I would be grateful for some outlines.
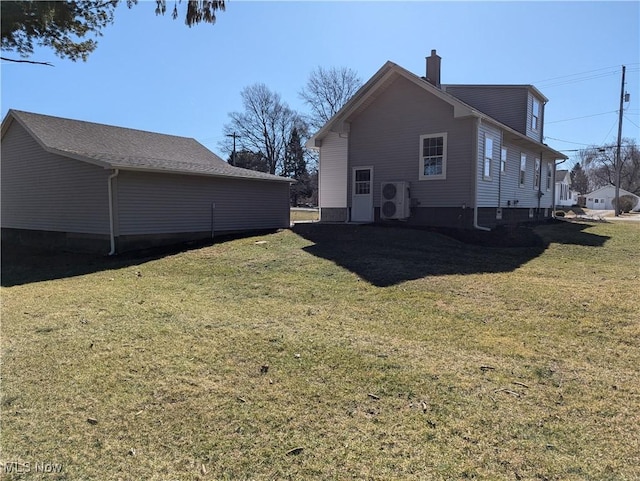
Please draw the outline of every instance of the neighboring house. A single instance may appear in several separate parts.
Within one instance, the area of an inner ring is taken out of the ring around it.
[[[572,190],[571,189],[571,185],[570,170],[557,170],[555,178],[555,206],[560,207],[570,207],[576,205],[578,201],[578,193]]]
[[[61,248],[112,253],[152,246],[209,238],[222,233],[282,228],[289,226],[289,179],[231,166],[193,139],[11,110],[1,124],[1,223],[3,240],[12,238],[24,243],[38,243]]]
[[[388,61],[306,145],[319,150],[319,201],[322,221],[353,222],[371,222],[398,218],[410,224],[488,229],[501,223],[540,220],[552,216],[555,160],[568,158],[542,143],[545,97],[531,85],[440,85],[440,58],[433,50],[427,61],[427,78],[422,78]]]
[[[602,210],[615,210],[614,202],[615,198],[615,186],[611,185],[607,185],[585,195],[586,202],[585,205],[587,209]],[[636,211],[640,211],[640,197],[623,189],[619,188],[619,196],[630,197],[631,201],[635,202],[631,210]]]

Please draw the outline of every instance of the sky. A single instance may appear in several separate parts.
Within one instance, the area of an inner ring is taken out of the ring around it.
[[[640,2],[567,2],[547,1],[525,2],[390,2],[227,1],[226,11],[218,13],[216,25],[202,24],[189,28],[184,24],[185,2],[179,3],[180,19],[154,15],[155,2],[142,0],[130,10],[123,3],[116,9],[114,24],[104,29],[96,50],[85,62],[60,59],[47,49],[37,48],[30,60],[52,62],[54,67],[1,62],[1,116],[14,109],[194,138],[225,159],[230,154],[221,146],[230,112],[243,110],[240,92],[246,87],[260,82],[279,94],[290,107],[302,113],[309,112],[299,95],[314,68],[347,67],[355,70],[364,83],[389,60],[420,76],[425,75],[425,58],[434,48],[442,58],[442,84],[534,84],[549,100],[545,112],[544,143],[569,155],[568,167],[576,161],[578,149],[617,141],[622,64],[626,66],[626,89],[631,101],[624,104],[623,135],[640,142]],[[169,12],[174,1],[167,0]]]

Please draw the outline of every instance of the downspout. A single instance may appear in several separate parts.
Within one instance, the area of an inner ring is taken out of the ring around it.
[[[498,178],[499,182],[498,189],[498,208],[501,208],[501,181],[503,173],[502,170],[503,166],[502,159],[502,152],[504,148],[504,132],[505,131],[501,130],[500,149],[500,155],[498,171]],[[506,158],[505,161],[506,163]]]
[[[536,220],[539,221],[541,212],[541,199],[543,195],[542,188],[542,180],[543,182],[542,175],[543,155],[543,151],[540,152],[540,157],[538,177],[538,190],[537,197],[538,195],[537,209]]]
[[[553,161],[553,176],[552,199],[552,218],[556,219],[556,211],[557,209],[556,198],[557,193],[556,189],[557,167],[558,166],[566,161],[566,158],[560,162],[556,163],[556,158]]]
[[[552,163],[553,163],[552,189],[552,216],[551,216],[554,220],[556,217],[556,211],[557,207],[556,200],[556,174],[557,168],[556,159],[553,159]]]
[[[491,229],[483,226],[478,225],[478,175],[479,153],[479,131],[482,121],[480,117],[476,118],[475,140],[474,145],[475,147],[473,157],[474,162],[473,175],[474,197],[473,228],[484,231],[491,231]]]
[[[113,172],[108,178],[108,191],[109,213],[110,237],[110,245],[111,249],[108,255],[112,256],[116,254],[115,231],[114,211],[113,204],[113,193],[112,180],[119,175],[119,169],[115,168]]]
[[[542,175],[543,153],[541,150],[540,157],[540,179],[539,183],[538,204],[538,211],[537,216],[539,221],[541,209],[541,199],[543,194],[542,189],[542,184],[543,180]],[[542,109],[540,123],[540,142],[544,144],[544,129],[545,111],[546,101],[542,101]],[[553,216],[553,201],[552,199],[552,218]]]

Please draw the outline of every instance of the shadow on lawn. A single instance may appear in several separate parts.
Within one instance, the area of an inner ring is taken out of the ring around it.
[[[218,237],[215,241],[209,240],[152,248],[141,251],[125,253],[111,257],[103,255],[53,251],[34,248],[3,242],[1,248],[1,275],[0,284],[4,287],[8,287],[36,282],[72,277],[103,271],[119,269],[142,264],[171,255],[247,236],[255,236],[257,232],[242,234],[232,234]],[[266,234],[274,231],[259,231]]]
[[[330,260],[377,286],[388,286],[408,280],[437,275],[509,272],[541,254],[550,243],[574,244],[598,247],[603,245],[608,238],[583,231],[589,224],[560,221],[533,229],[523,228],[485,233],[478,231],[434,231],[396,227],[344,224],[295,224],[294,232],[315,244],[303,249],[316,256]],[[197,244],[173,246],[109,257],[97,255],[40,251],[2,242],[1,285],[5,287],[76,276],[139,265],[177,253],[210,245],[211,241]],[[216,244],[244,236],[234,235],[217,239]],[[253,236],[255,232],[244,235]]]
[[[296,224],[293,231],[315,244],[304,249],[314,255],[331,261],[347,269],[376,286],[385,287],[409,280],[438,275],[510,272],[544,252],[550,243],[576,244],[591,246],[602,246],[609,237],[583,232],[588,225],[563,222],[556,222],[536,228],[500,229],[492,232],[470,231],[441,231],[405,228],[347,224]]]

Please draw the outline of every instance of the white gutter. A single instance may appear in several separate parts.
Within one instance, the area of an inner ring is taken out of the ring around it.
[[[479,131],[482,120],[481,118],[476,118],[475,141],[475,151],[473,156],[474,162],[474,167],[473,171],[474,175],[474,209],[473,228],[484,231],[491,231],[491,229],[483,226],[478,225],[478,174],[479,154],[478,156],[479,148]]]
[[[557,208],[556,201],[556,184],[557,166],[558,166],[566,161],[568,159],[565,159],[560,162],[556,162],[555,158],[553,161],[553,178],[552,197],[553,195],[552,204],[552,218],[555,219],[556,217],[556,212]]]
[[[116,254],[115,235],[115,223],[114,219],[113,196],[112,180],[119,175],[119,169],[115,168],[113,172],[108,178],[108,191],[109,213],[110,235],[110,243],[111,249],[108,255],[111,256]]]

